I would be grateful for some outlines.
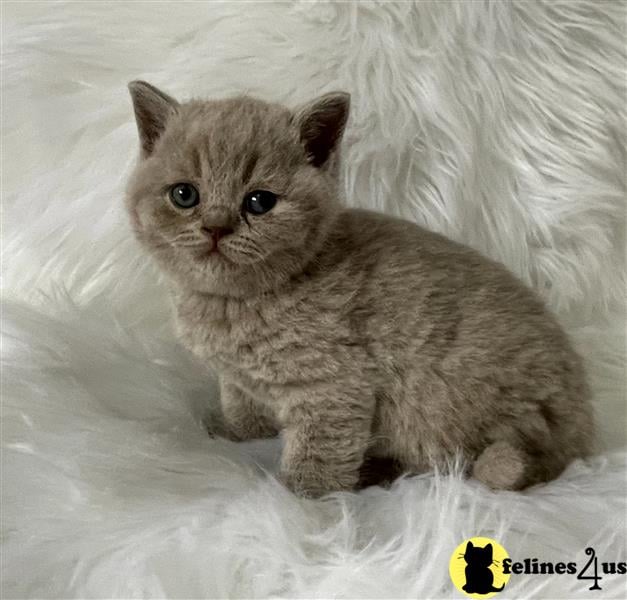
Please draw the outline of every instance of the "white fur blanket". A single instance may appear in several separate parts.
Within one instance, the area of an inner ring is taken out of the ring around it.
[[[500,541],[512,557],[585,563],[584,549],[592,545],[602,561],[626,561],[625,342],[625,3],[589,0],[541,2],[177,3],[111,2],[3,3],[2,162],[3,253],[2,374],[2,597],[7,598],[411,597],[461,597],[449,581],[448,562],[453,549],[466,538],[480,534]],[[557,481],[520,494],[491,492],[458,476],[427,475],[401,481],[391,487],[309,501],[294,498],[273,479],[277,443],[236,444],[207,438],[200,421],[215,405],[215,386],[174,342],[162,283],[131,237],[122,205],[124,182],[138,147],[125,83],[142,77],[181,97],[247,92],[294,105],[319,93],[338,88],[351,92],[354,107],[345,143],[344,178],[347,202],[400,214],[471,245],[504,263],[542,294],[561,318],[587,360],[599,421],[599,456],[573,466]],[[503,597],[625,598],[627,576],[604,575],[600,592],[589,591],[591,582],[571,576],[512,575]]]

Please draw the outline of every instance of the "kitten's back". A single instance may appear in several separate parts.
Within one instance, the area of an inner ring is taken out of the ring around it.
[[[357,288],[352,307],[353,321],[388,387],[405,396],[407,406],[421,406],[418,417],[395,404],[385,421],[399,423],[415,418],[414,429],[420,429],[420,419],[429,419],[433,453],[448,445],[468,448],[484,446],[486,438],[524,439],[547,459],[538,461],[538,473],[529,475],[529,482],[553,478],[573,456],[585,455],[591,448],[592,428],[588,390],[581,361],[557,321],[537,295],[500,264],[467,247],[408,222],[363,210],[346,210],[336,224],[337,260],[349,262],[354,284]],[[508,430],[516,423],[517,434]]]

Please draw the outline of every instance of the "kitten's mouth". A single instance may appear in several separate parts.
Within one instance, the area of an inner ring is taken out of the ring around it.
[[[196,259],[205,262],[209,260],[214,261],[219,261],[229,263],[233,262],[228,259],[224,253],[220,249],[218,244],[214,244],[212,245],[208,245],[201,248],[194,253]]]
[[[199,244],[194,244],[192,247],[194,255],[205,258],[210,256],[217,255],[221,255],[219,247],[215,240],[208,240],[208,242]]]
[[[217,245],[212,245],[214,246],[203,247],[198,253],[200,256],[205,258],[215,256],[223,256],[219,249]]]

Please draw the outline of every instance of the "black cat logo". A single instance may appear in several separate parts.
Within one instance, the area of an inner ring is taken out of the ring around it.
[[[466,582],[462,588],[467,594],[478,594],[483,595],[502,591],[505,584],[497,588],[493,586],[494,580],[494,575],[489,567],[494,563],[493,554],[493,547],[490,542],[484,547],[474,546],[472,541],[468,541],[466,547],[463,557],[467,564],[465,570]]]
[[[454,585],[459,592],[477,600],[486,600],[502,591],[509,580],[511,571],[503,569],[504,561],[509,561],[509,555],[503,546],[497,541],[491,538],[475,536],[467,539],[458,545],[453,552],[449,561],[449,574]]]

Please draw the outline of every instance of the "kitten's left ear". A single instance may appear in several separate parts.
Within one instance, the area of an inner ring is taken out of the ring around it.
[[[350,106],[350,94],[343,92],[331,92],[316,99],[300,109],[296,116],[296,122],[299,128],[300,137],[310,161],[316,167],[322,167],[339,144],[348,118]]]
[[[137,80],[128,84],[133,104],[140,140],[142,157],[147,157],[152,153],[155,144],[164,131],[168,120],[178,109],[179,105],[176,100],[150,84],[146,82]]]

